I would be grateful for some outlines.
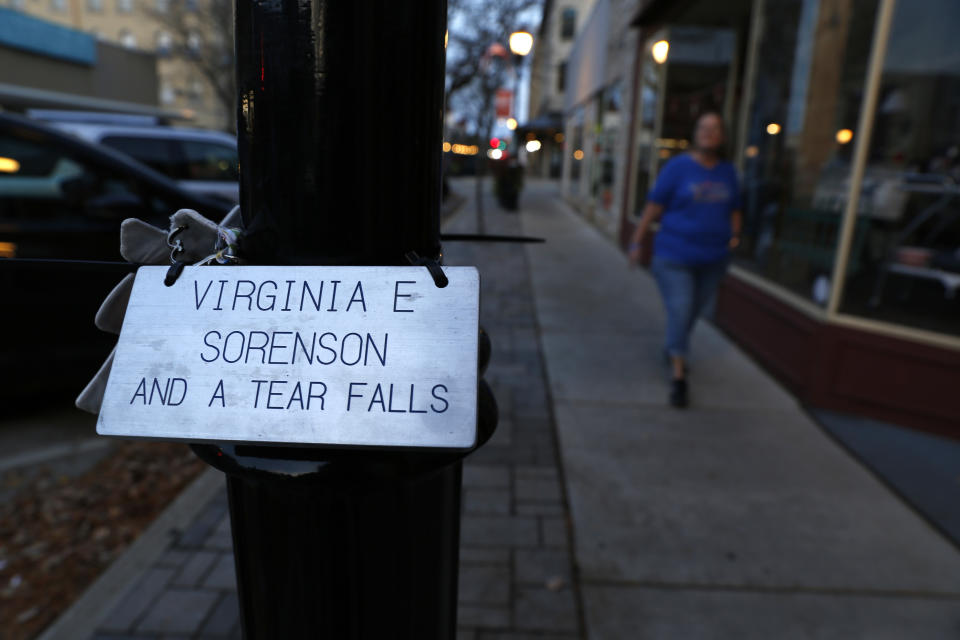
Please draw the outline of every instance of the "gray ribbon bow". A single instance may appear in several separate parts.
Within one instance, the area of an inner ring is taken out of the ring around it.
[[[239,207],[235,207],[218,225],[195,211],[188,209],[180,209],[170,217],[170,231],[183,228],[176,238],[181,242],[182,250],[176,254],[178,261],[191,264],[211,258],[217,249],[220,227],[242,227]],[[170,232],[131,217],[121,223],[120,254],[126,261],[142,265],[164,265],[170,263],[171,250],[166,241]],[[100,330],[119,335],[134,282],[134,274],[128,274],[107,296],[95,316],[95,324]],[[88,412],[98,414],[100,409],[116,350],[115,346],[97,372],[76,399],[76,407]]]

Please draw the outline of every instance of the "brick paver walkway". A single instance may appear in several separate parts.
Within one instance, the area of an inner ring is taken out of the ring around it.
[[[475,264],[481,272],[481,323],[491,336],[494,351],[485,377],[493,388],[500,410],[499,428],[488,444],[467,459],[464,468],[463,513],[461,541],[461,576],[459,621],[462,638],[472,640],[517,640],[529,637],[582,638],[576,581],[572,570],[570,528],[559,463],[555,425],[543,366],[526,250],[522,244],[452,243],[445,246],[447,264]],[[505,213],[488,198],[485,208],[485,231],[491,234],[522,235],[519,213]],[[451,232],[473,232],[477,227],[472,197],[446,228]],[[459,189],[472,195],[473,183],[468,181]]]
[[[226,491],[217,494],[193,522],[131,587],[92,637],[96,640],[130,640],[147,638],[168,640],[241,638],[229,517]]]
[[[492,336],[493,354],[486,378],[493,388],[500,408],[500,428],[488,444],[468,458],[464,466],[458,640],[526,640],[531,638],[569,640],[583,637],[578,588],[572,564],[569,518],[559,466],[555,426],[543,366],[526,254],[523,245],[449,243],[445,248],[448,265],[477,265],[482,275],[482,324]],[[97,640],[136,640],[148,638],[169,640],[241,638],[225,491],[219,493],[199,516],[134,584],[93,636]],[[488,198],[485,219],[487,233],[520,235],[519,214],[503,212]],[[469,197],[461,211],[447,225],[448,232],[475,232],[474,201]],[[459,191],[472,197],[473,182],[461,183]]]

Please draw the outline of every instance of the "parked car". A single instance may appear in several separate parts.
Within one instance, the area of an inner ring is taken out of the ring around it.
[[[32,110],[27,113],[32,118],[42,120],[52,127],[72,134],[92,143],[104,145],[120,151],[176,181],[184,190],[221,199],[234,204],[239,202],[239,174],[236,137],[219,131],[161,126],[154,117],[50,110]]]
[[[0,401],[22,403],[40,397],[44,403],[69,401],[95,371],[116,340],[93,326],[95,313],[107,293],[133,266],[123,262],[119,253],[119,229],[122,219],[135,216],[165,229],[170,215],[179,208],[192,208],[215,220],[221,219],[232,205],[187,191],[168,178],[117,151],[92,145],[78,138],[18,115],[0,113],[0,310],[5,339],[0,350],[0,369],[5,383],[0,386]]]

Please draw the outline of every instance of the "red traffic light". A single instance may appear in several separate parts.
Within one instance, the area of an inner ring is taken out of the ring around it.
[[[499,148],[500,143],[500,139],[496,137],[492,137],[489,142],[490,146],[490,147],[494,149]]]

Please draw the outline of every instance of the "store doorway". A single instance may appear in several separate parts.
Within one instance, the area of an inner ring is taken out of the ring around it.
[[[739,133],[738,118],[746,55],[750,34],[750,13],[753,0],[736,0],[722,3],[702,0],[688,5],[668,18],[666,26],[651,32],[644,40],[640,72],[633,148],[635,173],[631,212],[638,217],[645,203],[645,198],[663,164],[672,157],[686,151],[692,142],[692,131],[697,117],[707,109],[723,113],[727,128],[727,156],[732,162]]]

